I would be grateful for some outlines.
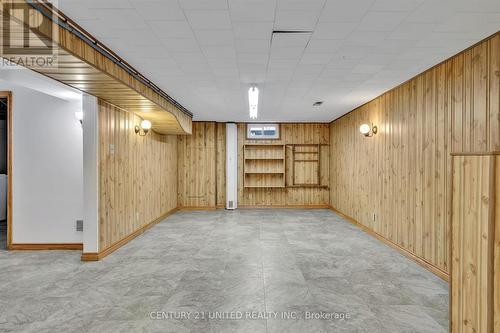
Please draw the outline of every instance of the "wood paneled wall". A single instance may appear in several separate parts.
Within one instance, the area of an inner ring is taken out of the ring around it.
[[[193,132],[191,136],[179,136],[178,139],[178,195],[180,208],[215,208],[216,204],[216,162],[217,142],[216,138],[217,126],[215,122],[193,122]]]
[[[466,332],[500,332],[500,296],[499,292],[500,270],[500,211],[500,155],[453,156],[453,177],[452,233],[451,312],[451,332],[457,333]]]
[[[145,226],[171,211],[177,207],[177,136],[170,136],[159,135],[151,131],[148,135],[141,137],[134,133],[134,126],[140,123],[141,119],[135,115],[125,111],[103,101],[99,100],[100,177],[99,216],[99,252],[103,251]]]
[[[179,172],[179,208],[213,208],[225,206],[225,196],[226,128],[225,123],[203,122],[193,122],[193,136],[178,136]],[[239,170],[238,197],[240,207],[259,206],[293,206],[326,207],[329,203],[329,197],[328,146],[322,146],[322,177],[321,181],[324,187],[320,188],[309,187],[268,189],[243,188],[243,145],[251,143],[294,144],[312,143],[328,145],[329,139],[329,124],[281,124],[281,139],[265,141],[246,140],[246,125],[241,122],[238,126],[238,166]],[[291,169],[291,164],[286,167]]]
[[[246,123],[240,123],[237,125],[238,136],[238,207],[267,206],[299,206],[318,207],[327,206],[329,203],[329,192],[328,187],[300,187],[294,188],[290,187],[280,188],[243,188],[243,144],[318,144],[329,145],[329,124],[307,123],[282,123],[280,127],[280,132],[281,136],[280,140],[246,140]],[[328,186],[329,182],[328,161],[328,149],[324,149],[322,163],[322,184]],[[287,162],[286,167],[287,178],[292,174],[292,164]],[[287,159],[289,158],[291,152],[286,152]]]
[[[451,206],[451,152],[480,152],[500,150],[500,34],[496,35],[453,57],[331,123],[330,202],[333,207],[445,273],[450,273],[450,254],[449,225]],[[378,126],[380,132],[371,138],[361,136],[358,129],[362,123],[372,123]]]

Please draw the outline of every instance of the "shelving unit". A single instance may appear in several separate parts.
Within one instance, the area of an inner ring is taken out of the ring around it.
[[[285,188],[285,182],[286,167],[285,156],[285,145],[279,144],[245,144],[243,148],[243,152],[244,166],[243,164],[244,175],[243,186],[246,188]]]
[[[293,182],[292,186],[320,186],[320,155],[321,150],[319,144],[302,144],[298,145],[293,145],[292,149],[293,155],[292,154],[293,172]]]

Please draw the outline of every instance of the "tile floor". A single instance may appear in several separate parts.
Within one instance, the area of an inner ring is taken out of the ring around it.
[[[78,252],[53,251],[45,252],[8,252],[0,249],[0,332],[309,332],[448,332],[448,284],[328,210],[255,210],[178,212],[100,262],[82,263]]]

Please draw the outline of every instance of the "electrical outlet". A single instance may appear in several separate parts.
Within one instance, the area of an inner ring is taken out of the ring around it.
[[[76,231],[83,231],[83,220],[76,220]]]

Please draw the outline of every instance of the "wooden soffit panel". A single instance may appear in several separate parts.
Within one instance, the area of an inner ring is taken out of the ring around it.
[[[105,47],[65,18],[54,8],[49,8],[36,1],[0,0],[0,13],[2,17],[0,24],[1,35],[0,56],[84,92],[95,96],[152,122],[153,130],[161,134],[192,134],[192,115],[180,105],[148,81]],[[42,57],[40,62],[30,60],[31,55],[25,52],[32,52],[33,57]],[[52,65],[48,65],[48,61],[44,63],[52,55]],[[13,46],[17,47],[21,55],[15,51]],[[26,48],[18,48],[25,44]]]

